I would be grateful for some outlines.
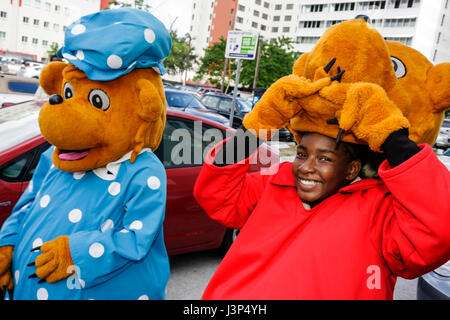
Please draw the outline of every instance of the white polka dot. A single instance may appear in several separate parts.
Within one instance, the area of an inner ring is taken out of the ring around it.
[[[77,172],[73,173],[73,178],[76,180],[78,180],[82,178],[85,174],[85,172],[83,171],[79,172]]]
[[[97,243],[92,244],[89,248],[89,254],[94,258],[98,258],[102,256],[104,252],[104,248],[103,245],[97,242]]]
[[[80,60],[84,60],[85,56],[84,57],[84,52],[82,50],[78,50],[76,54],[76,58],[78,58]]]
[[[63,57],[69,60],[74,60],[78,58],[68,53],[63,53]]]
[[[108,192],[113,196],[115,196],[120,193],[120,183],[116,182],[112,182],[109,186],[108,188]]]
[[[33,181],[31,180],[28,186],[28,191],[31,192],[33,191]]]
[[[104,232],[108,230],[113,228],[114,227],[114,223],[111,219],[107,219],[102,225],[101,227],[101,231]]]
[[[16,270],[14,276],[16,285],[18,284],[20,276],[20,271],[18,270]]]
[[[159,188],[160,186],[160,181],[156,176],[152,176],[148,178],[147,183],[148,187],[153,190],[155,190]]]
[[[146,294],[142,295],[137,299],[140,300],[149,300],[149,299],[148,295],[144,295]]]
[[[32,249],[37,248],[35,247],[39,247],[43,245],[43,240],[41,238],[37,238],[33,241],[32,245]]]
[[[81,24],[79,24],[75,25],[71,30],[71,33],[74,35],[78,35],[84,33],[86,31],[86,27],[85,26]]]
[[[142,229],[143,225],[144,224],[140,221],[138,220],[134,220],[136,221],[133,221],[130,225],[129,229],[140,230]]]
[[[121,67],[123,62],[122,63],[122,59],[119,56],[115,55],[110,55],[107,59],[107,64],[109,67],[113,69],[117,69]]]
[[[125,229],[123,229],[118,232],[122,233],[129,233],[129,230]]]
[[[145,29],[144,33],[144,37],[147,42],[151,44],[154,42],[156,37],[154,31],[150,29]]]
[[[44,288],[40,288],[39,290],[38,288],[37,295],[37,299],[40,300],[48,300],[48,291]]]
[[[49,195],[45,195],[41,198],[40,202],[40,206],[43,208],[47,207],[50,201],[50,197]]]
[[[82,216],[82,211],[78,209],[74,209],[70,211],[68,217],[70,221],[70,222],[75,223],[79,222],[81,220]]]

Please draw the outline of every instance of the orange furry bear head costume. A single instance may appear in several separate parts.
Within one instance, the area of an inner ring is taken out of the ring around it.
[[[362,19],[354,19],[332,26],[325,32],[311,52],[302,54],[294,65],[293,74],[280,79],[269,88],[251,112],[245,118],[243,123],[246,128],[256,130],[261,137],[261,129],[269,130],[265,136],[270,138],[275,130],[285,126],[293,132],[298,143],[302,132],[316,132],[351,143],[366,144],[374,151],[381,151],[380,147],[390,133],[401,128],[409,128],[410,138],[417,143],[433,144],[438,134],[445,110],[450,107],[450,63],[444,63],[434,66],[419,52],[400,43],[385,41],[381,35]]]

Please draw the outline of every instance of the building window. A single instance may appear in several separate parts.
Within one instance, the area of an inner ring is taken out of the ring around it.
[[[290,27],[283,27],[283,33],[288,33],[290,31]]]
[[[34,6],[38,8],[42,7],[41,6],[41,1],[39,0],[34,0]]]
[[[445,18],[445,14],[443,14],[441,22],[441,26],[445,25],[444,24]]]
[[[27,43],[28,41],[28,37],[26,36],[22,36],[21,40],[22,40],[23,43]]]
[[[59,5],[55,5],[55,12],[59,12],[57,13],[61,12],[61,6]]]
[[[439,32],[437,37],[436,44],[439,44],[440,39],[441,35],[441,32]]]
[[[48,41],[46,40],[42,40],[42,45],[44,46],[48,46]]]
[[[252,22],[252,26],[251,24],[252,28],[258,28],[258,23],[254,22]]]
[[[263,19],[266,20],[268,19],[268,15],[265,13],[263,13],[262,16]]]
[[[0,11],[0,17],[2,18],[6,18],[7,16],[7,12],[3,11]]]
[[[292,10],[294,5],[295,4],[287,4],[286,7],[287,10]]]
[[[282,9],[282,5],[281,4],[277,4],[276,6],[275,4],[275,10],[281,10]]]
[[[292,20],[292,16],[288,15],[290,16],[285,16],[284,19],[284,21],[291,21]]]
[[[319,39],[321,37],[297,37],[297,42],[299,43],[308,44],[312,44],[316,43]]]
[[[259,11],[255,10],[254,9],[253,14],[254,16],[259,17],[260,13]]]
[[[318,28],[322,27],[322,21],[300,21],[299,23],[299,27],[308,28]]]
[[[39,19],[34,19],[33,24],[33,25],[38,26],[39,24]]]
[[[257,5],[261,5],[261,0],[255,0],[255,4]]]
[[[48,29],[49,27],[49,22],[48,21],[44,21],[44,24],[43,25],[45,29]]]
[[[51,9],[51,3],[49,2],[45,2],[44,8],[46,9],[44,10],[50,11]]]
[[[280,16],[274,16],[273,19],[273,21],[280,21]]]
[[[266,26],[261,24],[260,27],[261,30],[264,31],[266,30]]]
[[[334,20],[330,21],[327,21],[327,25],[326,26],[327,28],[335,24],[343,22],[343,20]],[[380,21],[381,23],[381,18]]]
[[[355,8],[355,3],[353,2],[351,3],[336,3],[334,7],[334,11],[353,11]]]
[[[269,8],[270,5],[269,2],[264,2],[264,6],[265,8]]]
[[[29,22],[29,17],[23,17],[23,23],[28,24]]]
[[[36,38],[32,38],[32,44],[33,44],[37,45],[38,43],[38,39]]]
[[[278,27],[272,27],[271,32],[275,33],[278,32]]]
[[[53,24],[53,31],[58,32],[60,27],[59,24]]]
[[[70,8],[66,7],[64,7],[64,14],[68,16],[69,14],[70,16]]]
[[[6,32],[2,31],[0,31],[0,39],[2,39],[6,38]]]
[[[241,17],[237,17],[236,20],[238,23],[243,23],[243,18]]]
[[[437,50],[435,50],[433,56],[433,63],[436,59],[437,53]]]
[[[239,3],[238,8],[238,10],[244,12],[245,12],[245,6],[244,5],[240,5]]]

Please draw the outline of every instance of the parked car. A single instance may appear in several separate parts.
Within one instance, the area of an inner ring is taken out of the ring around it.
[[[431,272],[419,277],[417,287],[417,300],[450,300],[450,260],[448,262],[436,269]],[[446,166],[450,171],[450,148],[443,155],[437,156]]]
[[[18,76],[6,75],[0,75],[0,108],[2,108],[18,103],[26,101],[33,99],[33,96],[37,90],[39,86],[39,79],[27,78]]]
[[[201,100],[204,105],[209,109],[222,115],[229,118],[231,110],[233,97],[229,96],[230,95],[211,93],[207,93],[202,96]],[[232,126],[233,128],[237,128],[241,126],[244,117],[247,113],[251,111],[252,107],[252,103],[246,99],[242,98],[237,98],[236,101],[237,108],[234,110],[234,114]],[[294,141],[292,134],[285,128],[283,128],[278,131],[280,141]]]
[[[435,147],[441,149],[445,149],[450,148],[450,119],[444,119],[441,126],[438,136],[435,143]]]
[[[224,117],[220,114],[209,111],[196,96],[196,93],[166,88],[165,92],[167,103],[169,107],[202,117],[206,118],[210,120],[218,122],[224,125],[230,124],[228,118]]]
[[[164,165],[167,176],[167,195],[166,212],[164,224],[164,236],[168,254],[172,255],[203,250],[220,248],[224,253],[235,238],[237,231],[229,229],[210,219],[197,203],[193,196],[193,187],[203,163],[203,157],[197,157],[193,151],[200,146],[203,155],[212,145],[205,133],[210,129],[222,134],[225,138],[227,131],[230,135],[234,130],[216,122],[190,114],[174,110],[167,110],[167,120],[161,144],[155,153]],[[0,176],[0,226],[11,213],[14,206],[21,194],[25,190],[39,160],[41,153],[51,146],[40,134],[37,119],[42,102],[32,101],[15,105],[5,109],[0,109]],[[182,145],[192,151],[186,153],[180,152],[180,143],[177,128],[190,135],[189,140]],[[261,155],[266,154],[277,163],[278,157],[267,145],[263,145]],[[251,171],[255,171],[268,166],[267,158],[251,166]],[[190,154],[194,161],[182,161],[186,154]],[[195,130],[201,121],[201,134]]]
[[[200,96],[204,95],[206,93],[222,93],[222,91],[218,89],[206,87],[199,87],[196,91]]]

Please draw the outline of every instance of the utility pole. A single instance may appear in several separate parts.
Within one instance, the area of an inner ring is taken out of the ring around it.
[[[257,84],[258,75],[259,71],[259,66],[261,54],[263,44],[263,40],[262,37],[259,37],[258,44],[258,50],[256,62],[255,72],[253,84],[253,95]]]
[[[186,55],[185,70],[184,69],[185,74],[184,81],[183,80],[183,85],[185,85],[187,80],[187,76],[189,68],[189,58],[191,51],[191,41],[192,39],[190,34],[188,33],[185,35],[188,39],[189,37],[188,46],[188,50]]]

